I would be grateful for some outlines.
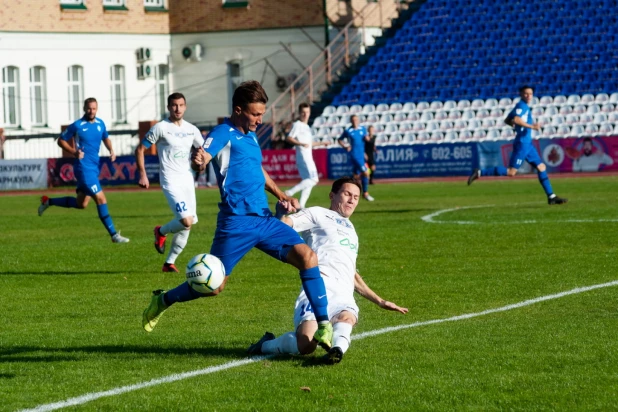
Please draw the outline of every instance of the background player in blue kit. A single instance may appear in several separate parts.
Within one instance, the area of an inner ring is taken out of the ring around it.
[[[50,198],[46,196],[42,196],[38,212],[40,217],[49,206],[57,206],[67,208],[86,209],[91,197],[96,202],[99,217],[111,237],[113,243],[128,243],[129,239],[122,236],[116,231],[108,210],[107,201],[98,179],[99,173],[99,153],[101,141],[109,151],[111,162],[115,161],[115,155],[104,122],[96,116],[98,104],[95,98],[87,98],[84,103],[84,116],[70,125],[61,135],[58,141],[58,145],[67,152],[72,153],[76,159],[74,166],[74,173],[77,180],[76,197],[70,197]],[[68,142],[75,137],[75,148]]]
[[[285,200],[290,203],[288,212],[292,212],[300,206],[297,199],[287,196],[277,186],[262,167],[262,155],[255,131],[262,121],[268,98],[261,85],[256,81],[249,81],[241,84],[235,91],[233,97],[233,114],[224,123],[214,128],[207,137],[203,146],[193,156],[193,168],[203,170],[212,159],[221,195],[217,225],[210,253],[222,261],[226,270],[226,278],[220,288],[211,294],[201,294],[192,289],[186,282],[167,292],[160,290],[154,291],[149,307],[143,313],[142,326],[148,332],[152,331],[164,311],[172,304],[218,294],[223,290],[234,267],[253,246],[277,259],[299,268],[303,288],[313,308],[319,325],[314,339],[323,347],[330,348],[333,332],[327,313],[328,300],[324,283],[319,271],[317,256],[292,229],[271,214],[264,188],[279,200]]]
[[[349,152],[353,167],[353,175],[361,175],[360,181],[361,180],[364,200],[374,201],[374,198],[368,193],[369,175],[369,170],[365,163],[365,138],[367,135],[367,131],[364,126],[359,125],[360,121],[357,115],[353,115],[350,120],[351,120],[352,126],[344,130],[343,134],[339,137],[338,141],[341,146]],[[343,141],[347,139],[348,141],[348,145]]]
[[[546,171],[546,167],[536,149],[532,143],[532,130],[540,130],[540,125],[534,122],[532,115],[532,111],[529,105],[532,101],[534,92],[533,88],[529,86],[524,86],[519,89],[521,99],[505,119],[505,123],[515,128],[516,135],[508,168],[501,166],[482,169],[474,169],[468,180],[468,185],[482,176],[507,176],[511,177],[515,176],[519,167],[526,161],[532,165],[537,171],[539,180],[548,198],[549,205],[567,203],[567,199],[561,198],[554,194]]]

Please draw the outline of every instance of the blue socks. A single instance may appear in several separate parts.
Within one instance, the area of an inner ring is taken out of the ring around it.
[[[173,289],[166,292],[163,298],[164,302],[168,307],[175,303],[184,302],[194,300],[206,296],[197,292],[192,288],[191,288],[187,282],[185,282]]]
[[[58,198],[50,198],[49,201],[49,205],[52,206],[57,206],[67,208],[77,208],[77,202],[75,197],[62,197]]]
[[[117,233],[116,232],[114,225],[110,216],[109,215],[107,204],[100,204],[102,205],[97,205],[97,209],[99,217],[101,221],[107,230],[110,235],[111,236],[112,236]]]
[[[495,167],[492,167],[481,169],[481,176],[506,176],[507,174],[507,168],[503,166],[499,166]]]
[[[538,172],[538,178],[545,192],[548,197],[552,195],[554,193],[553,192],[549,178],[546,171],[542,171],[544,172]]]
[[[362,174],[361,179],[363,193],[367,193],[368,191],[368,186],[369,178]]]
[[[317,266],[312,268],[300,271],[300,276],[303,288],[312,307],[315,315],[318,322],[329,321],[327,307],[328,301],[326,295],[326,291],[323,280],[320,274],[319,267]]]

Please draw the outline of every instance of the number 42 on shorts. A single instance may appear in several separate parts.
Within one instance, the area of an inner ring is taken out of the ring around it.
[[[185,202],[178,202],[180,203],[176,203],[176,211],[179,212],[187,211],[186,205]]]

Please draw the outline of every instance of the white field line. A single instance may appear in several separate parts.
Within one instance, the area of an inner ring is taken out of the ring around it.
[[[542,220],[523,220],[519,221],[497,222],[460,221],[448,221],[434,220],[439,216],[448,213],[460,210],[495,207],[497,205],[490,204],[486,205],[466,206],[439,210],[430,214],[421,217],[422,220],[428,223],[441,224],[457,224],[461,225],[482,224],[525,224],[548,223],[579,223],[602,222],[618,222],[618,219],[574,219],[552,220],[548,221]]]
[[[273,355],[248,358],[202,369],[178,374],[174,374],[144,382],[120,387],[100,392],[94,392],[62,401],[37,406],[31,409],[22,410],[22,412],[35,412],[51,411],[67,407],[81,405],[91,401],[106,397],[114,396],[141,389],[191,378],[197,376],[210,374],[253,363],[266,359],[274,357]],[[465,314],[442,319],[438,319],[385,328],[353,335],[352,340],[358,340],[386,333],[423,326],[468,319],[495,313],[503,312],[535,304],[541,302],[598,289],[614,286],[618,286],[618,280],[606,283],[577,288],[567,291],[540,297],[501,307],[474,313]]]

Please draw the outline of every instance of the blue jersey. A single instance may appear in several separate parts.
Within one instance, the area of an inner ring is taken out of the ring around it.
[[[63,140],[68,141],[75,136],[76,149],[84,151],[84,155],[83,159],[76,159],[74,168],[76,172],[89,173],[94,173],[98,178],[99,170],[99,153],[102,140],[109,138],[104,122],[96,117],[92,123],[84,118],[81,118],[70,125],[59,137]]]
[[[528,104],[520,100],[516,105],[512,111],[508,114],[507,119],[512,119],[517,116],[521,118],[525,122],[531,126],[533,122],[532,112]],[[516,133],[516,140],[518,140],[522,143],[531,143],[532,139],[532,129],[520,126],[514,126]]]
[[[262,167],[262,153],[255,132],[244,134],[240,131],[226,118],[223,124],[216,126],[208,135],[203,146],[204,150],[213,156],[213,163],[221,195],[220,209],[224,214],[270,216],[273,215],[269,209],[265,190],[265,179]]]
[[[343,140],[347,138],[351,147],[350,153],[352,157],[363,164],[364,164],[365,147],[365,143],[364,139],[367,134],[367,132],[364,126],[361,126],[355,129],[351,127],[347,128],[339,138],[339,140]]]

